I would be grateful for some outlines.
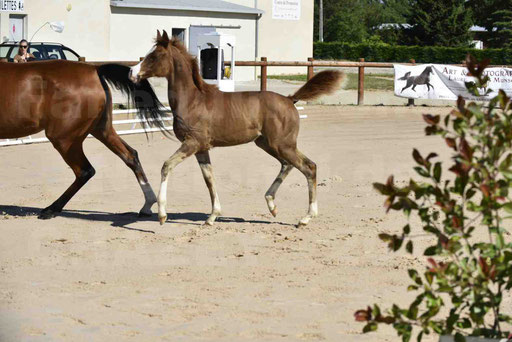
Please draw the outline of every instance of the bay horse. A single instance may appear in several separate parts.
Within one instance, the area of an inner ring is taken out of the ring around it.
[[[196,58],[190,55],[182,43],[176,38],[169,39],[167,31],[157,31],[157,37],[154,46],[140,63],[131,68],[130,77],[135,83],[154,77],[165,77],[168,82],[168,99],[173,112],[173,129],[176,136],[182,143],[178,149],[163,165],[161,172],[161,183],[158,199],[158,214],[161,225],[167,220],[166,205],[167,182],[170,172],[186,158],[195,155],[210,193],[212,205],[212,211],[205,224],[211,225],[221,213],[221,207],[215,185],[209,154],[211,148],[219,146],[230,146],[253,142],[281,163],[281,169],[277,177],[266,193],[265,197],[271,214],[276,217],[277,209],[274,203],[275,195],[280,185],[293,167],[301,171],[307,179],[309,191],[309,212],[300,220],[299,225],[305,225],[318,214],[316,190],[317,184],[316,179],[317,169],[316,164],[299,151],[296,143],[299,130],[299,115],[294,103],[300,100],[310,100],[335,90],[342,79],[342,73],[335,71],[324,71],[317,74],[293,95],[286,97],[270,91],[235,92],[221,92],[216,86],[207,84],[201,77]]]
[[[406,80],[406,84],[403,89],[402,87],[401,93],[402,92],[406,89],[412,86],[412,90],[415,91],[415,87],[418,85],[426,85],[427,87],[427,91],[430,91],[430,88],[434,89],[434,88],[430,83],[430,74],[434,74],[431,66],[429,66],[424,69],[420,75],[416,76],[410,76],[411,72],[407,72],[403,77],[397,79],[400,80]]]
[[[124,92],[137,109],[140,117],[146,119],[152,119],[166,115],[152,88],[147,81],[134,84],[128,77],[130,68],[122,65],[110,64],[95,66],[80,62],[60,61],[43,61],[27,63],[0,63],[0,139],[18,138],[35,134],[44,130],[46,136],[74,172],[76,179],[58,199],[40,212],[39,218],[44,219],[54,217],[96,172],[85,156],[82,145],[85,138],[91,134],[122,159],[133,171],[144,194],[145,201],[139,215],[151,215],[151,207],[156,201],[156,197],[145,175],[135,150],[120,138],[115,131],[112,124],[112,96],[107,82]],[[149,120],[163,128],[164,124]]]

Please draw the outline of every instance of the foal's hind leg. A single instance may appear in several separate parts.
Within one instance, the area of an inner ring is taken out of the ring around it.
[[[145,202],[139,213],[139,216],[150,216],[152,213],[151,208],[156,202],[156,197],[147,179],[138,157],[137,151],[130,147],[125,141],[121,139],[112,127],[111,127],[104,130],[91,133],[113,152],[122,159],[129,168],[133,171],[144,194]]]
[[[197,159],[210,194],[212,205],[212,211],[205,224],[209,225],[213,225],[215,219],[221,214],[221,210],[220,201],[216,189],[215,184],[215,180],[213,176],[213,172],[209,155],[208,151],[195,154]]]
[[[72,141],[53,140],[49,138],[53,145],[59,152],[65,161],[71,168],[75,174],[76,178],[70,187],[52,204],[48,207],[42,210],[39,216],[40,219],[48,219],[54,217],[56,213],[61,212],[63,208],[68,202],[80,189],[88,180],[94,176],[95,170],[89,162],[83,152],[82,144],[85,137],[81,137],[83,138]]]
[[[169,173],[179,164],[185,159],[193,154],[197,153],[198,149],[197,145],[193,142],[189,141],[185,141],[181,146],[164,164],[161,171],[161,182],[160,189],[158,197],[158,213],[160,224],[163,225],[167,219],[166,206],[167,185]]]
[[[298,226],[302,226],[307,225],[312,218],[318,216],[317,191],[317,179],[316,181],[317,165],[295,148],[286,148],[279,151],[280,156],[299,170],[304,174],[308,182],[309,196],[309,209],[308,214],[299,221]]]
[[[288,163],[278,156],[278,155],[268,144],[267,140],[262,136],[255,140],[256,145],[268,153],[272,156],[280,161],[281,165],[281,169],[278,175],[272,184],[266,192],[265,197],[269,210],[275,218],[277,214],[277,208],[274,203],[275,196],[278,189],[284,180],[293,168],[293,166]]]

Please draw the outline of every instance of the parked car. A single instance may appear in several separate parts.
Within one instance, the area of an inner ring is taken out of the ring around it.
[[[74,61],[78,61],[80,56],[73,50],[59,43],[39,42],[31,42],[29,45],[28,52],[34,55],[36,60],[43,60],[62,59]],[[15,42],[7,42],[0,44],[0,59],[7,59],[8,62],[12,62],[15,56],[18,52],[19,44]]]

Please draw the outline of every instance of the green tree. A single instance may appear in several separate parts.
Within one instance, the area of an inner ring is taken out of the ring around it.
[[[356,43],[360,43],[379,33],[378,27],[383,23],[404,23],[407,17],[409,0],[323,0],[324,12],[324,41],[338,41]],[[314,29],[314,39],[318,41],[318,34],[319,0],[315,0]]]
[[[511,47],[512,37],[512,0],[469,0],[468,5],[472,10],[475,24],[486,29],[487,32],[483,34],[481,38],[487,47],[498,48],[507,47]]]
[[[407,21],[412,27],[408,30],[409,44],[414,45],[443,46],[450,47],[465,46],[469,46],[472,39],[472,34],[469,29],[473,25],[472,14],[465,0],[446,0],[442,1],[436,0],[412,0],[411,14]]]

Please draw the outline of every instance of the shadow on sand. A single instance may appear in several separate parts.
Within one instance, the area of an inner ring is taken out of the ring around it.
[[[103,222],[108,222],[113,227],[142,232],[155,234],[155,231],[129,227],[128,225],[138,222],[153,222],[158,223],[157,213],[150,216],[139,216],[136,212],[116,213],[111,213],[98,211],[78,210],[65,210],[57,215],[63,217],[67,218]],[[184,213],[170,213],[167,222],[171,223],[200,225],[206,221],[208,214],[195,212],[188,212]],[[2,214],[15,217],[38,216],[42,209],[33,207],[0,205],[0,215]],[[219,217],[215,222],[224,223],[240,223],[263,224],[273,224],[289,226],[294,226],[291,224],[280,222],[274,222],[263,220],[246,220],[242,218],[234,217]]]

